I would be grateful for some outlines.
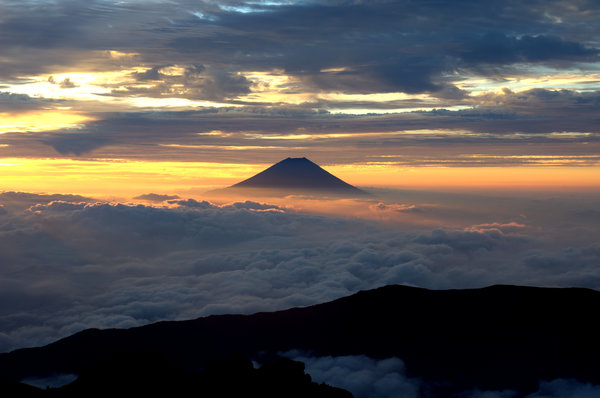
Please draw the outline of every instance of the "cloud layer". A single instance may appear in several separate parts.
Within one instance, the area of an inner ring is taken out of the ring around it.
[[[333,163],[368,163],[385,161],[400,165],[491,166],[520,164],[597,165],[600,58],[598,21],[600,9],[595,2],[534,1],[530,2],[502,1],[490,6],[471,1],[438,2],[390,1],[247,1],[243,0],[126,2],[61,0],[53,2],[31,0],[1,4],[0,45],[3,55],[0,71],[0,113],[60,112],[87,116],[87,121],[75,125],[47,124],[41,133],[22,121],[7,123],[0,138],[0,156],[79,156],[108,159],[137,158],[246,162],[282,158],[295,151],[318,155],[315,160]]]
[[[4,193],[0,197],[0,304],[0,350],[46,343],[88,327],[128,327],[166,319],[185,319],[217,313],[248,313],[314,304],[387,284],[406,284],[430,288],[467,288],[502,283],[600,288],[600,275],[597,269],[600,250],[594,238],[597,232],[597,205],[594,198],[550,198],[542,200],[487,197],[483,207],[481,197],[443,195],[439,203],[432,203],[430,193],[395,193],[385,200],[334,201],[319,211],[317,202],[308,201],[276,205],[247,201],[220,205],[192,199],[171,199],[159,206],[98,202],[77,196]]]
[[[412,398],[428,398],[433,396],[427,383],[417,377],[408,377],[405,372],[404,363],[399,359],[394,357],[381,360],[377,360],[364,356],[316,357],[305,352],[291,351],[282,355],[305,363],[307,373],[317,382],[322,382],[349,390],[357,398],[391,398],[395,397]],[[567,379],[558,379],[551,381],[540,381],[539,390],[524,398],[591,398],[600,393],[600,387]],[[475,390],[462,392],[459,396],[470,398],[512,398],[523,397],[523,394],[508,390],[504,391],[483,391]]]

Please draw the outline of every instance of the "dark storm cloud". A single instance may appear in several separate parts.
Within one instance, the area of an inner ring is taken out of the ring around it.
[[[481,95],[477,99],[481,105],[473,108],[453,111],[443,109],[380,115],[343,115],[310,109],[311,105],[268,107],[246,106],[234,108],[200,108],[196,111],[160,112],[99,113],[83,128],[31,134],[3,134],[1,141],[14,147],[16,151],[34,143],[43,143],[52,147],[59,153],[81,155],[89,153],[110,157],[139,157],[174,156],[181,159],[197,159],[204,156],[234,159],[243,154],[233,151],[225,154],[222,148],[279,146],[283,155],[293,146],[323,150],[343,146],[355,148],[356,152],[348,161],[357,162],[364,161],[364,152],[360,153],[361,148],[376,152],[386,148],[402,149],[409,145],[427,145],[433,148],[447,146],[447,155],[452,153],[452,145],[517,145],[504,154],[509,155],[519,151],[518,145],[528,143],[562,148],[563,153],[548,148],[544,155],[587,156],[590,161],[597,155],[600,97],[599,91],[585,92],[539,89],[516,92],[505,89],[502,93]],[[285,135],[300,134],[308,138],[301,140],[287,140]],[[124,152],[119,149],[131,147],[144,148],[144,152]],[[429,134],[410,134],[414,130],[432,130]],[[347,134],[336,138],[317,137],[328,134]],[[274,151],[256,149],[262,154]],[[439,157],[441,163],[450,159]],[[588,142],[587,148],[579,145]],[[212,134],[216,130],[223,134]]]
[[[150,86],[140,87],[133,85],[111,91],[110,96],[134,97],[138,96],[149,97],[178,97],[197,100],[214,100],[218,101],[231,98],[250,93],[250,81],[243,76],[223,70],[207,70],[202,65],[187,67],[182,75],[173,76],[162,73],[162,69],[170,67],[170,65],[153,67],[144,72],[137,72],[133,74],[137,82],[155,83]]]
[[[18,113],[49,108],[52,108],[63,101],[58,100],[52,100],[40,98],[36,98],[23,94],[16,94],[8,92],[0,92],[0,113],[6,112],[11,113]]]
[[[136,81],[156,81],[161,80],[166,76],[159,70],[166,66],[155,66],[143,72],[134,72],[133,76],[134,76]]]
[[[66,78],[59,82],[55,80],[56,79],[52,76],[48,77],[48,82],[52,84],[57,84],[61,88],[65,89],[78,87],[70,78]]]
[[[172,98],[227,102],[240,108],[200,109],[194,112],[153,111],[144,113],[127,107],[121,114],[86,111],[94,120],[80,129],[28,134],[3,134],[1,144],[10,145],[12,154],[47,156],[57,153],[64,155],[96,155],[125,158],[137,157],[241,159],[240,154],[225,153],[223,146],[279,146],[268,153],[284,154],[294,146],[312,149],[342,147],[352,150],[350,162],[366,161],[364,152],[410,145],[481,145],[506,143],[506,135],[513,135],[509,142],[559,143],[547,134],[558,132],[592,133],[576,139],[591,143],[598,132],[598,91],[590,90],[558,90],[547,88],[470,96],[472,87],[457,87],[466,77],[489,77],[500,83],[505,77],[536,76],[536,68],[569,68],[592,72],[597,70],[600,8],[595,2],[517,1],[488,2],[458,1],[449,3],[429,1],[321,1],[274,3],[235,1],[209,2],[110,2],[102,0],[42,2],[32,1],[4,3],[0,23],[0,45],[3,56],[0,74],[8,84],[25,83],[24,76],[46,73],[56,75],[79,69],[86,71],[110,71],[132,68],[121,82],[102,82],[105,92],[96,94],[98,104],[109,98]],[[352,137],[342,140],[268,141],[247,137],[245,133],[272,135],[411,131],[417,129],[460,130],[475,134],[428,137]],[[251,101],[254,92],[271,84],[252,80],[247,73],[259,71],[289,76],[291,80],[278,86],[280,98],[310,93],[305,102],[294,105]],[[431,95],[427,98],[385,101],[374,97],[370,100],[316,99],[315,93],[366,94],[397,92]],[[423,109],[427,111],[401,114],[350,116],[328,114],[324,109],[356,109],[382,110]],[[0,100],[10,112],[48,103],[40,98],[14,97],[9,93],[1,95]],[[70,100],[67,107],[88,111],[95,103]],[[55,83],[68,90],[78,85],[76,78],[63,77]],[[217,129],[231,135],[224,137],[198,135]],[[266,152],[257,150],[246,159],[264,157]],[[464,160],[440,159],[443,164],[459,164]],[[160,145],[188,145],[186,150],[165,147]],[[410,159],[413,164],[431,164],[429,160]],[[515,133],[539,134],[535,137],[515,137]],[[591,145],[583,155],[597,153]],[[53,149],[39,149],[41,142]],[[471,107],[460,111],[452,106]],[[568,145],[565,156],[573,153]]]
[[[600,50],[586,47],[580,43],[565,41],[559,37],[549,36],[534,36],[510,37],[496,32],[486,34],[469,43],[463,51],[459,52],[460,56],[464,62],[471,63],[512,64],[518,62],[547,62],[564,60],[597,61]]]
[[[39,139],[40,142],[50,145],[59,153],[63,155],[69,155],[69,154],[78,156],[92,151],[96,149],[111,144],[111,139],[101,136],[76,132],[61,132],[49,139]]]
[[[568,107],[570,111],[576,112],[580,108],[583,115],[600,110],[600,91],[595,91],[579,92],[572,90],[551,90],[540,88],[532,89],[516,93],[510,90],[505,88],[502,93],[496,94],[487,94],[482,96],[483,102],[492,105],[502,106],[515,112],[523,111],[525,113],[531,113],[535,111],[541,115],[550,115],[564,107]]]
[[[578,2],[567,8],[560,2],[496,2],[491,5],[470,1],[446,2],[305,2],[279,6],[237,2],[203,3],[184,1],[174,5],[168,2],[136,3],[115,3],[98,0],[84,3],[64,0],[54,3],[29,2],[36,6],[9,5],[0,24],[0,45],[9,49],[55,49],[59,51],[77,49],[116,50],[140,53],[145,62],[155,64],[208,64],[218,70],[224,67],[230,71],[282,69],[318,89],[336,89],[352,92],[404,91],[409,93],[436,92],[453,86],[448,74],[483,63],[509,66],[514,63],[553,64],[597,60],[598,50],[590,45],[598,34],[598,29],[585,23],[598,14],[598,6],[590,2]],[[344,66],[347,71],[334,73],[320,71]],[[580,35],[583,23],[589,43]],[[558,24],[552,17],[561,18]],[[40,67],[45,64],[42,56]]]
[[[598,60],[598,50],[570,38],[579,12],[572,12],[573,21],[561,13],[564,18],[562,30],[548,19],[548,14],[555,4],[518,4],[510,2],[497,2],[492,6],[469,2],[454,2],[450,4],[435,2],[371,2],[367,3],[337,3],[324,5],[313,3],[307,5],[282,7],[275,12],[222,15],[217,23],[233,30],[221,35],[218,44],[202,37],[183,37],[175,39],[174,46],[182,52],[195,51],[206,52],[219,61],[220,55],[227,53],[236,62],[243,62],[255,67],[280,68],[318,89],[351,92],[372,92],[403,91],[408,93],[435,92],[452,85],[443,76],[457,71],[461,68],[476,68],[481,62],[507,66],[521,62],[551,65],[558,63]],[[324,73],[320,70],[346,66],[346,71],[335,73]],[[580,13],[593,12],[581,5]]]
[[[2,3],[2,16],[0,23],[0,47],[3,53],[3,68],[0,68],[0,76],[6,78],[15,78],[19,76],[50,72],[57,67],[67,67],[77,64],[86,63],[90,50],[101,50],[125,48],[129,45],[124,39],[125,31],[116,32],[111,27],[111,22],[117,22],[120,17],[131,18],[133,14],[126,12],[120,13],[124,7],[100,0],[94,0],[83,3],[72,0],[63,0],[55,2],[31,1]],[[122,45],[118,45],[119,39]]]
[[[355,93],[402,91],[412,93],[439,91],[445,84],[437,81],[440,73],[451,70],[433,46],[428,41],[422,49],[414,50],[424,44],[406,40],[400,26],[407,17],[384,7],[360,5],[345,5],[338,7],[313,5],[294,7],[282,7],[277,11],[266,13],[236,14],[222,16],[218,22],[232,31],[220,34],[218,41],[207,40],[203,37],[181,37],[173,41],[173,46],[183,54],[205,53],[218,62],[244,65],[248,68],[268,69],[279,68],[289,74],[297,76],[312,89],[341,91]],[[321,69],[346,67],[344,72],[321,72]],[[408,35],[414,36],[412,28],[408,27]]]

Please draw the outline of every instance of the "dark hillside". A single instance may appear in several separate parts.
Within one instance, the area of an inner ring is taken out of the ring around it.
[[[56,372],[80,374],[84,369],[99,361],[123,352],[138,351],[158,353],[184,369],[195,370],[205,361],[239,355],[247,358],[294,349],[308,350],[317,355],[350,355],[365,354],[375,358],[398,357],[405,361],[409,375],[422,377],[447,390],[462,390],[476,387],[481,389],[534,391],[539,380],[569,378],[600,384],[600,327],[596,321],[597,310],[600,306],[600,292],[586,289],[566,289],[500,286],[468,290],[430,290],[401,286],[387,286],[378,289],[362,292],[324,304],[269,313],[214,316],[188,321],[159,323],[125,330],[87,330],[44,347],[24,349],[0,355],[0,376],[16,380],[32,375]]]

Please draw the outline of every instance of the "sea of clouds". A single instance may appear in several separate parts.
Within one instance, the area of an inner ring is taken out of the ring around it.
[[[324,382],[348,390],[357,398],[419,398],[431,396],[426,382],[417,377],[409,377],[406,373],[405,365],[401,359],[394,357],[378,360],[362,355],[330,357],[332,356],[317,357],[301,351],[290,351],[282,355],[305,363],[305,371],[310,374],[313,381],[320,383]],[[521,393],[509,390],[499,391],[482,391],[477,389],[460,393],[460,398],[592,398],[600,396],[600,386],[584,383],[569,379],[558,379],[551,381],[540,381],[538,391],[525,396]]]
[[[199,199],[173,198],[160,202],[125,203],[106,202],[70,195],[41,195],[7,192],[0,194],[0,353],[21,347],[45,344],[86,328],[130,327],[162,320],[188,319],[210,314],[249,313],[315,304],[387,284],[405,284],[435,289],[480,287],[501,283],[547,286],[577,286],[600,289],[600,245],[596,240],[600,223],[600,208],[595,197],[555,195],[540,198],[399,192],[357,201],[332,201],[319,207],[320,201],[301,200],[275,204],[244,201],[217,204]]]

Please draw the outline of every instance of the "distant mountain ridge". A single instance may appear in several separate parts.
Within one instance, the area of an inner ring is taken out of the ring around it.
[[[367,355],[373,358],[398,357],[405,362],[408,375],[422,378],[432,385],[431,396],[448,396],[467,389],[535,391],[539,381],[567,378],[600,385],[600,325],[595,318],[600,304],[600,291],[575,288],[568,289],[503,286],[462,290],[432,290],[394,285],[359,293],[330,302],[303,308],[250,315],[229,315],[211,316],[189,321],[165,322],[130,329],[86,330],[43,347],[23,349],[0,355],[0,378],[19,380],[29,376],[57,373],[78,373],[97,362],[121,353],[135,351],[159,353],[182,368],[194,368],[211,359],[241,355],[247,358],[299,349],[317,356]]]
[[[288,157],[257,174],[245,180],[235,184],[230,187],[219,191],[240,192],[246,192],[254,190],[261,190],[265,191],[269,190],[289,194],[324,194],[350,196],[361,196],[368,195],[368,193],[347,183],[323,169],[319,166],[305,157],[299,158],[294,158]]]

